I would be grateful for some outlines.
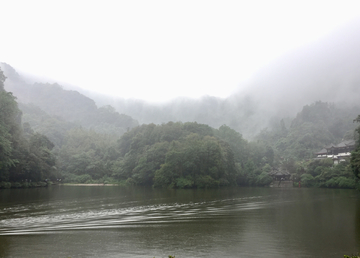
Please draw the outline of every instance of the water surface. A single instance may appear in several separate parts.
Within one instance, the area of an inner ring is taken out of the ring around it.
[[[56,186],[48,188],[0,190],[0,257],[165,257],[175,254],[177,258],[184,257],[338,257],[360,251],[360,194],[354,190],[289,188],[233,188],[202,190],[163,190],[147,188],[123,188],[115,186]]]

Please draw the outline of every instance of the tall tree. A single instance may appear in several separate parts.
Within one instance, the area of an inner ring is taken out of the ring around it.
[[[356,143],[357,145],[356,149],[352,152],[350,161],[351,165],[351,167],[355,176],[360,179],[360,126],[355,130],[357,133],[357,139]],[[355,120],[354,118],[354,122],[360,122],[360,115],[358,115],[358,116]]]
[[[4,91],[4,83],[6,79],[6,78],[2,70],[0,68],[0,91]]]
[[[6,78],[0,68],[0,180],[8,180],[8,171],[10,167],[15,165],[16,161],[12,156],[14,147],[14,143],[15,144],[20,131],[19,123],[19,118],[20,112],[18,108],[16,103],[15,98],[12,94],[4,90],[4,82]]]

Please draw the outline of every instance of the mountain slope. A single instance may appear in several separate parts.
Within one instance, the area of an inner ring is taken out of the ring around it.
[[[360,36],[360,21],[356,21],[315,42],[292,51],[275,60],[264,67],[255,74],[250,82],[236,93],[225,99],[209,96],[205,96],[199,99],[179,98],[164,104],[153,104],[140,100],[131,100],[92,95],[92,97],[97,103],[102,105],[109,104],[115,107],[118,112],[127,114],[135,118],[141,123],[154,123],[159,124],[174,121],[190,122],[195,121],[217,128],[223,124],[227,124],[248,138],[252,138],[275,119],[279,120],[284,117],[293,117],[300,111],[302,107],[320,100],[325,102],[336,103],[342,106],[359,106],[360,92]]]
[[[83,95],[76,91],[64,90],[60,85],[56,84],[41,83],[27,84],[19,74],[9,65],[2,63],[0,64],[7,78],[5,82],[5,89],[13,93],[17,98],[20,105],[23,109],[25,122],[30,122],[31,126],[39,127],[40,119],[33,117],[38,115],[43,116],[33,108],[29,108],[29,105],[34,105],[38,107],[49,115],[56,119],[60,119],[66,122],[71,122],[102,133],[109,133],[117,135],[121,135],[128,130],[138,125],[138,122],[129,116],[116,112],[112,107],[108,106],[98,108],[93,100]],[[34,124],[36,120],[38,123]]]

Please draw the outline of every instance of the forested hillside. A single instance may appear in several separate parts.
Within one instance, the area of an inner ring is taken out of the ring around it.
[[[4,81],[8,79],[0,69],[1,80],[0,119],[0,147],[1,151],[0,174],[1,187],[22,187],[42,185],[46,182],[61,180],[68,171],[61,166],[65,154],[73,160],[78,156],[90,155],[92,166],[96,165],[96,173],[102,173],[101,167],[98,166],[97,152],[86,153],[87,147],[95,149],[108,143],[115,144],[122,134],[138,124],[129,116],[118,114],[112,107],[108,106],[97,108],[94,101],[76,92],[63,90],[59,85],[41,84],[27,85],[21,78],[10,66],[5,65],[12,79],[6,86],[14,91],[24,103],[20,103],[13,93],[5,91]],[[84,169],[84,172],[88,173],[90,169]],[[94,174],[95,179],[99,178]]]
[[[303,186],[311,186],[339,188],[355,188],[357,184],[356,173],[352,168],[354,160],[351,165],[349,158],[337,165],[334,164],[332,158],[322,159],[315,159],[315,153],[331,144],[337,144],[345,140],[354,140],[358,139],[358,135],[355,130],[358,125],[353,121],[360,112],[360,107],[339,106],[319,101],[309,105],[304,106],[294,119],[283,119],[279,121],[273,122],[272,126],[263,130],[257,135],[256,140],[272,148],[276,154],[276,158],[283,169],[285,169],[291,173],[293,181],[301,181]]]
[[[252,142],[244,139],[239,129],[258,131],[262,125],[255,123],[259,116],[259,111],[251,98],[245,98],[243,102],[206,97],[199,101],[182,99],[172,104],[171,110],[176,110],[177,118],[170,122],[158,125],[151,123],[139,126],[135,120],[126,115],[120,114],[110,105],[97,108],[94,101],[75,91],[68,91],[56,84],[26,84],[10,66],[5,65],[12,79],[5,86],[14,91],[22,102],[17,103],[14,94],[5,91],[4,86],[5,77],[2,73],[1,108],[1,144],[2,151],[0,173],[3,186],[25,186],[30,182],[48,180],[77,183],[116,183],[178,188],[213,187],[237,185],[258,186],[269,185],[272,181],[269,171],[286,171],[291,173],[293,182],[301,181],[304,186],[355,188],[357,183],[355,175],[348,161],[334,167],[332,160],[313,160],[314,153],[330,143],[338,143],[344,140],[354,139],[354,132],[356,125],[353,120],[360,112],[358,105],[337,104],[318,101],[305,106],[295,117],[282,117],[274,114],[268,121],[268,126],[253,136]],[[170,120],[173,118],[165,107],[158,106],[155,110],[150,108],[145,111],[153,114],[148,119]],[[195,122],[175,122],[191,116]],[[139,112],[146,107],[139,105]],[[230,126],[224,125],[223,121],[228,121]],[[216,124],[218,129],[207,124]]]
[[[6,78],[0,69],[0,187],[10,187],[12,182],[14,186],[26,186],[34,184],[38,186],[38,182],[47,179],[56,180],[55,156],[51,151],[54,146],[52,142],[45,136],[35,132],[28,126],[26,130],[22,130],[21,112],[18,108],[15,98],[12,93],[4,91],[4,81]]]
[[[64,145],[58,154],[58,159],[59,168],[62,172],[64,181],[81,183],[122,181],[128,184],[145,185],[160,187],[189,188],[198,187],[214,187],[230,185],[266,185],[272,181],[267,173],[262,173],[269,171],[273,162],[273,152],[261,145],[249,143],[238,133],[226,126],[222,126],[217,130],[203,124],[191,123],[169,123],[160,125],[150,124],[137,127],[124,134],[119,141],[115,142],[111,137],[93,132],[85,132],[80,129],[73,130],[69,133]]]
[[[67,128],[75,126],[81,126],[102,133],[108,133],[120,136],[128,130],[138,125],[138,122],[127,115],[116,112],[114,108],[110,106],[105,106],[98,108],[93,100],[83,95],[76,91],[64,90],[59,84],[38,83],[30,84],[26,83],[18,73],[9,65],[2,63],[5,75],[8,77],[5,84],[5,89],[11,92],[16,96],[24,115],[24,122],[28,122],[31,126],[44,133],[57,143],[59,142],[52,136],[59,133],[58,127],[54,128],[54,123],[60,126],[60,128]]]
[[[355,23],[344,27],[317,41],[287,53],[260,69],[248,82],[242,84],[236,92],[227,98],[221,98],[210,96],[205,96],[199,99],[180,98],[160,104],[154,104],[139,100],[133,100],[94,95],[90,96],[98,103],[114,106],[119,112],[127,114],[142,123],[153,123],[160,124],[170,121],[195,122],[207,124],[215,128],[225,124],[239,132],[247,139],[252,139],[263,129],[270,126],[272,121],[294,116],[305,106],[320,100],[329,103],[335,103],[338,108],[359,106],[360,92],[360,75],[359,71],[360,63],[360,23]]]
[[[303,160],[313,158],[315,153],[326,146],[332,143],[337,144],[345,140],[350,140],[354,139],[354,132],[356,125],[353,121],[360,112],[360,107],[351,107],[338,105],[318,101],[312,104],[304,106],[301,112],[298,113],[294,119],[286,122],[290,123],[287,127],[284,119],[276,121],[269,127],[263,130],[257,135],[256,140],[264,142],[276,150],[279,155],[284,158],[298,160]]]

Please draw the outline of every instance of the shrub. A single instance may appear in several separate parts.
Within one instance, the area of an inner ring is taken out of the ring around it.
[[[256,184],[260,186],[265,186],[270,184],[273,180],[271,176],[267,173],[266,172],[262,172],[259,176],[257,176],[256,180]]]
[[[335,188],[339,185],[338,184],[335,178],[332,178],[330,179],[325,182],[325,186],[329,188]]]
[[[338,180],[338,184],[340,188],[345,188],[354,189],[356,185],[356,184],[355,180],[348,178],[343,177],[339,177]]]
[[[86,174],[78,176],[75,178],[76,179],[74,180],[78,183],[85,183],[90,180],[92,180],[92,177],[90,175]]]
[[[214,180],[211,176],[207,175],[203,176],[201,176],[196,179],[195,183],[198,188],[214,188],[219,186],[219,181]]]
[[[312,175],[308,174],[304,174],[302,175],[301,176],[301,186],[310,187],[314,186],[315,184],[315,179]]]
[[[0,182],[0,188],[6,189],[11,188],[11,183],[9,182]]]
[[[176,188],[192,188],[194,186],[194,182],[191,180],[190,179],[181,177],[182,178],[179,178],[175,180],[176,182],[175,184]]]
[[[325,186],[331,188],[345,188],[354,189],[356,185],[356,182],[352,179],[341,176],[339,177],[330,179],[325,182]]]
[[[17,188],[21,188],[22,186],[20,182],[14,182],[13,184],[12,182],[12,187]]]

